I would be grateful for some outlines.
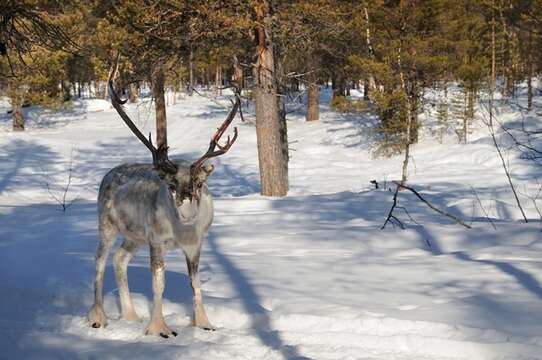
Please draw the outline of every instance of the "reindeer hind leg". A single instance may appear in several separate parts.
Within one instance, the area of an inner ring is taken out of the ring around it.
[[[135,241],[127,238],[115,253],[113,257],[113,263],[118,287],[121,306],[121,318],[125,320],[135,321],[139,321],[140,319],[134,308],[130,294],[128,282],[127,269],[128,264],[139,248],[139,244]]]

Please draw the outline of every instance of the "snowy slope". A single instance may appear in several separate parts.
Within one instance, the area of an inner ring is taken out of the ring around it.
[[[172,340],[143,336],[152,300],[147,250],[135,257],[129,268],[130,285],[142,323],[119,321],[118,295],[111,266],[106,267],[106,310],[111,322],[106,329],[90,329],[84,319],[92,303],[93,259],[97,242],[95,201],[99,182],[109,168],[126,161],[148,161],[149,155],[130,133],[106,101],[77,101],[72,109],[56,112],[29,108],[27,133],[10,133],[7,115],[0,115],[0,241],[0,359],[173,359],[462,359],[542,359],[542,245],[539,221],[523,224],[492,145],[483,127],[475,131],[468,145],[456,145],[451,137],[444,146],[427,138],[414,148],[409,182],[435,204],[472,223],[468,231],[433,212],[404,192],[399,201],[419,225],[398,210],[408,229],[381,228],[394,195],[384,189],[374,190],[369,181],[376,178],[381,185],[399,177],[402,158],[375,159],[370,155],[370,118],[336,114],[322,104],[322,121],[306,124],[299,113],[288,123],[291,146],[290,196],[280,199],[259,197],[255,128],[249,123],[238,123],[240,136],[230,153],[218,159],[209,185],[215,197],[215,220],[204,248],[201,264],[204,298],[210,320],[220,329],[211,333],[190,327],[191,293],[181,252],[168,254],[164,313],[168,324],[180,334]],[[198,96],[184,99],[168,107],[169,137],[173,157],[196,158],[205,148],[210,135],[226,115],[227,109]],[[509,152],[511,168],[529,217],[536,221],[539,217],[530,198],[536,195],[538,168]],[[127,108],[144,131],[152,131],[152,104],[145,102]],[[74,176],[66,199],[76,201],[64,214],[50,194],[61,197],[71,162]],[[502,109],[505,120],[512,121],[520,115]],[[492,218],[497,230],[486,220],[483,210]],[[6,102],[2,102],[0,113],[5,114]],[[485,209],[479,206],[473,187]]]

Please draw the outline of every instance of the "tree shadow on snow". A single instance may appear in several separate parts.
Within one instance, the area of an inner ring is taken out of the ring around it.
[[[17,139],[4,145],[0,151],[0,194],[14,188],[45,187],[46,180],[44,176],[58,161],[58,154],[54,152],[47,147],[36,143],[32,141]],[[24,172],[30,172],[25,175]]]
[[[509,263],[502,261],[483,259],[474,259],[465,252],[463,251],[453,252],[453,254],[456,258],[465,261],[473,262],[493,266],[499,270],[515,279],[523,288],[535,296],[542,300],[542,288],[540,282],[535,277],[528,273]]]
[[[231,196],[235,197],[244,196],[252,194],[257,194],[260,192],[259,175],[255,173],[248,173],[246,169],[240,168],[236,168],[221,161],[217,160],[215,163],[215,168],[209,182],[209,187],[213,196],[218,197]]]

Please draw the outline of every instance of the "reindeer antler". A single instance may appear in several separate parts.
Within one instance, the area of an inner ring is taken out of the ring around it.
[[[129,117],[124,110],[122,106],[128,100],[121,100],[115,90],[113,82],[117,72],[120,53],[118,53],[109,75],[108,84],[112,105],[125,123],[136,136],[151,152],[153,160],[153,164],[157,170],[162,170],[171,173],[177,172],[175,164],[170,161],[167,155],[168,146],[161,146],[157,149],[152,143],[152,139],[150,133],[148,139],[144,136],[138,128]]]
[[[194,172],[202,166],[202,165],[207,159],[221,155],[227,152],[236,140],[238,135],[237,127],[234,127],[234,134],[232,139],[228,134],[227,142],[223,145],[219,145],[219,140],[233,120],[237,112],[240,108],[240,100],[239,91],[237,87],[235,90],[236,100],[234,104],[232,109],[225,120],[219,128],[211,139],[209,147],[206,153],[204,154],[197,160],[191,165],[191,171]],[[214,149],[218,147],[218,151]]]

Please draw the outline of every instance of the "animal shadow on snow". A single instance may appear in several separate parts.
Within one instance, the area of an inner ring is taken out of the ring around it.
[[[273,330],[272,322],[269,315],[269,311],[260,305],[262,301],[255,288],[251,283],[248,276],[231,261],[222,251],[216,239],[216,236],[212,229],[207,240],[207,245],[212,255],[228,276],[240,297],[242,304],[246,311],[253,319],[252,323],[253,329],[264,345],[272,349],[281,353],[285,359],[292,360],[309,360],[309,358],[300,355],[296,346],[286,345],[281,336],[279,331]]]

